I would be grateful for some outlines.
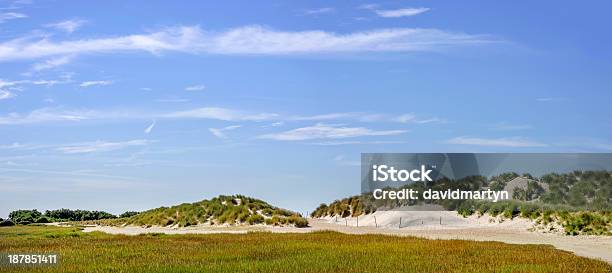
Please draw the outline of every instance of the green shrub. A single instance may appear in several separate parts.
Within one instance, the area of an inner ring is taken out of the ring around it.
[[[612,223],[610,217],[610,212],[580,212],[574,213],[562,212],[558,214],[562,221],[562,225],[567,235],[589,234],[590,235],[612,235],[610,231],[612,228]]]
[[[0,226],[13,226],[15,225],[14,222],[9,219],[5,219],[7,220],[0,221]]]
[[[289,217],[288,220],[289,223],[294,225],[294,226],[299,228],[308,227],[308,221],[304,218],[297,215],[293,215]]]
[[[139,214],[139,212],[131,211],[127,211],[119,215],[120,218],[126,218]]]
[[[43,215],[38,210],[34,209],[35,210],[19,210],[10,212],[9,217],[13,222],[21,224],[28,224],[33,222],[37,219],[41,217]]]

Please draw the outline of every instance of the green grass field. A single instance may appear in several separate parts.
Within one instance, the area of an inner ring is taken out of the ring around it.
[[[612,266],[604,262],[580,257],[543,245],[513,245],[496,242],[479,242],[456,240],[430,240],[408,237],[399,237],[379,235],[350,235],[332,232],[318,232],[306,234],[279,234],[267,233],[195,235],[164,235],[158,234],[134,236],[114,235],[99,233],[82,233],[79,228],[70,228],[35,226],[0,227],[0,253],[55,252],[60,255],[60,265],[41,267],[1,267],[0,272],[222,272],[589,272],[612,272]]]

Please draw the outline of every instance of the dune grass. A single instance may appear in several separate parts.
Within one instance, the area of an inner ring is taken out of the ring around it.
[[[113,235],[98,233],[83,233],[77,228],[68,228],[44,226],[15,226],[0,228],[0,253],[30,252],[55,252],[59,254],[60,264],[56,266],[40,267],[0,267],[0,272],[590,272],[612,272],[612,266],[604,262],[581,257],[543,245],[513,245],[496,242],[480,242],[456,240],[431,240],[409,237],[399,237],[380,235],[351,235],[332,232],[320,232],[300,234],[251,233],[247,234],[175,235],[152,234],[135,236]]]

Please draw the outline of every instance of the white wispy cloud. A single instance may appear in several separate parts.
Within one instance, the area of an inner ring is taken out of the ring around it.
[[[371,145],[392,144],[400,144],[407,143],[404,141],[326,141],[322,142],[318,142],[310,143],[308,144],[323,146],[330,146],[349,145]]]
[[[346,113],[334,113],[322,114],[307,116],[295,116],[290,118],[291,120],[300,121],[312,121],[333,120],[353,118],[363,114],[359,113],[348,112]]]
[[[56,80],[37,80],[30,82],[34,85],[37,85],[52,86],[57,84],[64,83],[64,82]]]
[[[46,23],[45,27],[54,28],[58,30],[63,31],[68,33],[72,33],[78,29],[82,26],[88,22],[86,20],[78,19],[69,19],[71,20],[67,20],[59,22],[47,24]]]
[[[306,15],[315,15],[322,14],[331,13],[335,11],[335,9],[330,7],[322,7],[324,8],[311,9],[305,10],[304,13]]]
[[[45,122],[54,122],[75,121],[79,121],[83,120],[90,119],[93,113],[86,111],[77,111],[63,110],[55,108],[42,108],[40,109],[34,110],[26,114],[21,114],[12,112],[4,116],[0,116],[0,125],[6,125],[29,124]]]
[[[44,79],[28,80],[22,80],[12,81],[8,80],[0,79],[0,90],[17,91],[22,91],[26,85],[43,85],[50,86],[58,84],[64,84],[72,82],[71,75],[62,75],[60,78],[51,80]]]
[[[0,116],[0,125],[18,125],[27,124],[46,123],[77,122],[89,120],[123,121],[128,120],[149,120],[159,118],[161,114],[148,113],[135,110],[102,110],[80,109],[67,109],[63,107],[44,107],[24,113],[11,112]]]
[[[520,137],[504,138],[488,138],[466,137],[456,137],[445,142],[451,144],[465,145],[486,146],[512,147],[544,147],[549,145],[529,140],[525,138]]]
[[[11,144],[0,145],[0,149],[5,150],[26,150],[30,151],[31,150],[35,150],[53,148],[57,147],[57,145],[48,144],[44,144],[24,143],[15,142]]]
[[[15,93],[14,95],[12,92],[4,90],[0,90],[0,100],[10,99],[11,98],[15,97]]]
[[[133,109],[100,110],[82,109],[67,109],[63,107],[45,107],[25,113],[12,112],[4,115],[0,115],[0,125],[7,124],[25,124],[90,120],[148,120],[171,119],[206,119],[226,121],[250,121],[259,122],[268,121],[272,122],[264,127],[274,127],[283,125],[288,122],[321,121],[356,122],[366,122],[409,123],[420,124],[444,121],[437,118],[418,118],[413,113],[408,116],[377,113],[361,113],[357,112],[335,113],[308,115],[295,115],[266,112],[257,112],[219,107],[206,107],[166,112],[155,111],[150,112]],[[184,102],[189,100],[181,99],[158,99],[157,102]],[[54,82],[42,82],[39,84],[54,84]],[[0,81],[0,88],[4,82]]]
[[[392,120],[400,123],[414,123],[419,124],[434,123],[445,122],[441,119],[436,117],[426,118],[418,118],[416,114],[412,113],[407,113],[409,114],[403,114],[396,117],[392,118]]]
[[[103,152],[116,150],[125,148],[133,146],[142,146],[151,144],[153,141],[141,139],[134,140],[119,142],[96,141],[96,142],[78,144],[67,146],[57,148],[58,151],[68,154],[88,153],[97,152]]]
[[[24,14],[20,13],[12,12],[6,12],[4,13],[0,13],[0,23],[3,23],[10,20],[23,18],[27,18],[28,16]]]
[[[11,88],[18,85],[19,84],[26,82],[24,81],[12,81],[8,80],[0,79],[0,88],[6,89],[7,88]]]
[[[313,139],[336,139],[369,136],[383,136],[403,134],[407,130],[387,130],[379,131],[361,127],[345,127],[333,125],[319,124],[313,125],[315,126],[304,127],[278,133],[261,135],[259,138],[287,141],[312,140]]]
[[[60,122],[74,122],[88,120],[136,120],[179,119],[207,119],[227,121],[256,121],[277,120],[280,115],[268,113],[259,113],[247,112],[225,108],[211,107],[198,108],[182,111],[176,111],[167,113],[159,112],[146,112],[135,110],[99,110],[77,109],[66,109],[62,107],[44,107],[24,113],[11,112],[4,115],[0,115],[0,125],[13,125],[43,123]]]
[[[223,139],[227,139],[227,137],[225,134],[226,131],[234,130],[239,128],[243,126],[240,125],[231,125],[233,126],[229,126],[222,128],[209,128],[209,130],[212,134],[218,138]]]
[[[206,86],[201,84],[199,85],[195,85],[186,87],[185,90],[188,91],[200,91],[205,89],[206,87]]]
[[[83,82],[78,86],[83,87],[102,86],[110,85],[114,83],[113,81],[109,80],[98,80],[94,81],[85,81]]]
[[[230,121],[262,121],[267,120],[276,119],[280,116],[278,114],[268,113],[249,113],[241,111],[224,108],[212,107],[206,107],[183,111],[179,111],[167,114],[162,117],[171,118],[183,118],[206,119],[212,119]]]
[[[61,57],[53,58],[49,59],[42,62],[36,63],[32,66],[32,70],[37,71],[52,69],[57,67],[62,66],[71,62],[73,57],[71,56],[59,56]]]
[[[146,129],[145,127],[144,133],[146,134],[150,134],[155,126],[156,125],[156,121],[154,120]]]
[[[373,10],[379,7],[379,5],[377,4],[373,4],[369,3],[371,4],[363,4],[357,7],[360,9],[366,9]]]
[[[388,122],[411,123],[419,124],[444,122],[444,120],[436,117],[424,118],[418,117],[416,114],[412,113],[397,115],[382,113],[347,112],[339,112],[335,113],[331,113],[305,116],[292,116],[287,118],[288,120],[297,121],[315,121],[338,120],[349,120],[363,122]]]
[[[489,36],[450,32],[438,29],[404,28],[379,29],[341,34],[320,30],[298,31],[281,31],[257,25],[252,25],[232,29],[222,32],[203,31],[199,26],[186,26],[162,29],[156,32],[106,38],[54,41],[48,37],[32,38],[19,38],[0,43],[0,61],[47,58],[47,57],[93,53],[108,53],[132,51],[144,51],[156,54],[166,51],[173,51],[195,53],[244,55],[275,55],[368,52],[394,52],[429,51],[451,46],[473,45],[486,44],[499,41]]]
[[[378,16],[386,18],[396,18],[401,17],[414,16],[420,14],[421,14],[430,10],[429,8],[424,8],[420,7],[422,8],[405,8],[389,10],[374,10],[374,11]]]

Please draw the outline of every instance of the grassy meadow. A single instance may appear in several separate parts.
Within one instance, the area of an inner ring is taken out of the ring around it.
[[[41,267],[0,267],[0,272],[589,272],[612,272],[612,266],[604,262],[576,256],[570,253],[542,245],[513,245],[497,242],[480,242],[456,240],[431,240],[409,237],[399,237],[380,235],[350,235],[332,232],[320,232],[301,234],[251,233],[247,234],[173,235],[154,234],[133,236],[81,232],[79,228],[40,226],[14,226],[0,228],[0,253],[55,252],[59,254],[60,265]]]

